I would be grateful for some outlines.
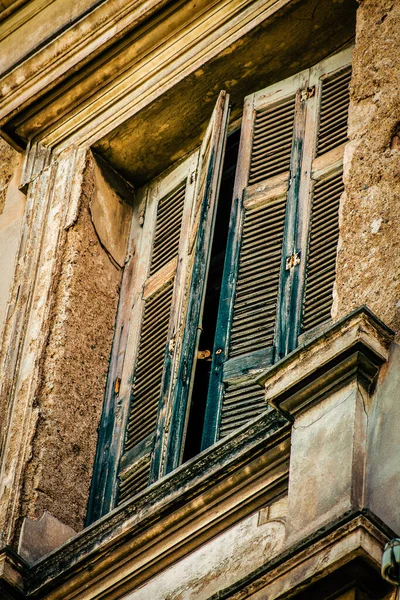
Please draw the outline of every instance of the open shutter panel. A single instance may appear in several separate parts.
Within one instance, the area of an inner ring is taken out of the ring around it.
[[[164,195],[158,189],[155,193],[162,196],[157,200],[157,206],[153,240],[148,268],[148,276],[143,286],[140,334],[136,357],[123,452],[120,461],[118,498],[116,504],[120,504],[146,487],[150,481],[150,470],[158,416],[162,382],[165,368],[168,336],[171,325],[171,315],[174,293],[183,213],[188,184],[187,177],[174,186],[172,190]]]
[[[307,332],[331,319],[332,296],[335,277],[336,256],[339,233],[339,201],[344,188],[342,179],[343,175],[343,159],[344,145],[347,139],[347,124],[348,118],[351,50],[346,50],[339,55],[329,59],[311,70],[310,83],[316,86],[317,105],[314,158],[311,169],[312,173],[311,194],[312,199],[310,224],[308,238],[308,252],[305,279],[301,333]]]
[[[307,85],[308,71],[279,84],[246,98],[231,218],[231,229],[226,256],[206,413],[203,447],[207,447],[218,439],[266,410],[263,391],[253,380],[259,372],[272,364],[274,360],[278,301],[282,263],[282,250],[288,199],[293,178],[290,174],[294,158],[299,159],[298,137],[302,131],[303,119],[299,90]]]
[[[156,450],[152,470],[155,478],[177,467],[181,461],[189,408],[189,402],[200,333],[206,283],[210,259],[213,231],[226,142],[229,114],[229,97],[223,90],[219,96],[201,146],[196,179],[191,224],[189,230],[186,263],[186,274],[182,282],[184,300],[177,318],[180,324],[180,329],[174,341],[174,352],[169,357],[168,377],[164,379],[162,397],[167,399],[169,406],[163,406],[157,437]]]

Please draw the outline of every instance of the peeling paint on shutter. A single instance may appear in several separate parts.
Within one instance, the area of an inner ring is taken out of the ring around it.
[[[333,287],[335,278],[336,255],[339,232],[338,214],[340,197],[343,191],[342,170],[329,178],[315,182],[313,197],[309,247],[305,287],[302,330],[306,331],[330,319]]]
[[[195,368],[204,305],[205,291],[209,267],[219,191],[221,180],[230,111],[228,94],[222,90],[219,95],[201,146],[192,218],[192,223],[189,241],[189,251],[190,257],[187,281],[185,285],[186,301],[185,314],[182,320],[180,353],[177,357],[174,380],[171,385],[171,419],[168,425],[168,437],[165,464],[161,464],[160,457],[158,473],[168,473],[179,465],[182,459],[183,446],[188,420],[188,411],[190,404],[190,395]],[[163,436],[163,425],[162,420],[158,435]],[[157,466],[157,456],[154,464]]]
[[[319,128],[318,135],[317,156],[329,151],[343,144],[347,139],[347,128],[349,100],[349,86],[351,75],[351,68],[347,67],[322,81]]]
[[[157,271],[168,263],[178,252],[181,224],[185,193],[185,182],[170,194],[160,200],[157,211],[157,217],[150,270],[150,275],[152,275]]]
[[[238,275],[232,325],[229,356],[236,356],[273,345],[275,331],[277,300],[279,285],[282,246],[286,204],[286,199],[282,198],[253,210],[246,210],[245,215],[240,254]]]
[[[160,293],[146,302],[145,306],[137,361],[132,392],[132,397],[125,444],[125,452],[129,450],[144,439],[155,430],[163,369],[168,330],[169,318],[172,300],[173,279]]]
[[[153,239],[151,250],[147,249],[145,243],[142,249],[143,256],[147,255],[147,265],[148,276],[144,282],[141,295],[142,309],[138,314],[140,326],[129,406],[126,422],[124,444],[119,466],[117,505],[144,489],[149,484],[152,454],[154,447],[162,383],[164,372],[172,309],[184,205],[188,179],[179,179],[172,172],[165,184],[173,190],[157,199],[156,212],[153,204],[152,217],[147,225],[147,240]],[[155,201],[163,188],[163,180],[154,186]],[[154,235],[151,236],[151,230],[154,226]]]
[[[202,444],[203,448],[252,419],[268,408],[264,401],[263,390],[253,381],[257,373],[273,364],[275,353],[277,310],[281,276],[283,240],[291,182],[291,170],[296,156],[301,155],[301,145],[296,142],[303,124],[303,107],[300,101],[300,90],[307,86],[308,70],[248,97],[245,103],[231,217],[232,228],[228,242],[211,370],[206,412],[206,423]]]
[[[267,109],[257,112],[255,119],[249,179],[249,185],[277,175],[289,170],[292,146],[294,118],[295,110],[295,95],[283,100],[276,105]]]

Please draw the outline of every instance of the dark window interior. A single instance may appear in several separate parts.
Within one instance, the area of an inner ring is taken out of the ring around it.
[[[202,331],[199,342],[199,349],[195,369],[195,373],[189,413],[189,417],[183,456],[183,463],[200,452],[203,427],[209,380],[212,354],[218,311],[218,307],[223,271],[232,199],[240,136],[240,128],[228,136],[216,217],[210,264],[206,287],[206,291],[202,323]]]

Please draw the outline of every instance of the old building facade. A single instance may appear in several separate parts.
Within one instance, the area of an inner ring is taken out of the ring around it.
[[[6,599],[118,599],[129,600],[277,598],[356,599],[394,598],[395,590],[379,576],[383,544],[400,532],[400,472],[397,455],[399,409],[400,69],[400,4],[394,0],[83,0],[79,2],[19,0],[0,3],[0,462],[0,597]]]

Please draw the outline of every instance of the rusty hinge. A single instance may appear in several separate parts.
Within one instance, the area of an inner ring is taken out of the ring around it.
[[[300,255],[299,253],[295,253],[290,256],[286,258],[286,270],[291,270],[300,263]]]
[[[300,98],[301,102],[304,102],[315,95],[315,86],[311,86],[313,87],[306,88],[300,91]]]

